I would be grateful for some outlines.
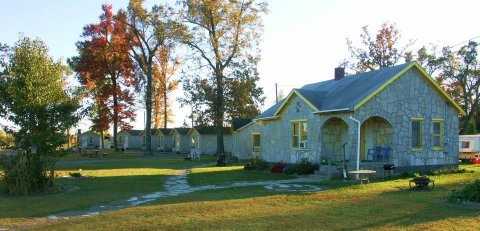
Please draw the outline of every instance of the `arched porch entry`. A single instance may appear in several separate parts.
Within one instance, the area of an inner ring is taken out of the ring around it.
[[[337,117],[334,117],[329,119],[323,124],[322,129],[321,141],[322,149],[322,159],[329,159],[333,162],[341,162],[343,158],[344,153],[343,152],[343,145],[348,142],[348,127],[347,123],[343,120]],[[349,159],[349,155],[346,154],[345,159],[347,160]]]
[[[373,160],[373,156],[367,156],[369,149],[373,149],[374,147],[378,147],[389,148],[391,145],[391,138],[393,129],[390,123],[385,119],[381,117],[375,116],[376,117],[371,117],[364,121],[361,126],[361,135],[360,150],[361,160]]]

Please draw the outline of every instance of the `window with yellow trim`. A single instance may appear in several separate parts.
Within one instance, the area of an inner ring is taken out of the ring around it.
[[[297,148],[306,149],[307,139],[308,141],[307,130],[307,122],[305,121],[293,121],[295,122],[291,122],[292,146],[293,148]]]
[[[260,151],[260,134],[258,133],[254,133],[253,135],[252,133],[253,145],[253,151],[256,152]]]
[[[433,120],[432,123],[433,132],[432,130],[433,142],[433,148],[440,149],[441,149],[443,148],[442,137],[443,130],[442,125],[442,121],[440,120]]]
[[[191,148],[197,149],[198,147],[198,137],[196,136],[192,136],[191,141]]]
[[[411,139],[412,149],[421,149],[422,147],[422,119],[412,119],[411,124]]]

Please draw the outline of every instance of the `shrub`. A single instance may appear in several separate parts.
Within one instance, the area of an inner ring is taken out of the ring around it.
[[[50,176],[46,170],[48,163],[40,156],[27,156],[24,152],[19,152],[12,158],[0,158],[0,164],[3,168],[4,172],[1,178],[5,183],[7,189],[10,194],[25,195],[36,193],[40,193],[48,191],[53,185],[53,180],[54,176],[51,171]]]
[[[257,166],[257,170],[264,171],[269,169],[269,164],[258,157],[254,159],[256,160],[254,161],[256,166]]]
[[[283,171],[286,166],[284,163],[280,162],[279,162],[275,164],[274,164],[270,170],[273,173],[283,173]]]
[[[453,202],[460,201],[465,201],[480,202],[480,180],[477,179],[472,183],[465,186],[463,190],[458,191],[454,191],[449,195],[448,200]]]
[[[263,171],[269,169],[269,167],[268,163],[264,161],[257,157],[255,159],[251,158],[249,160],[244,166],[244,169],[247,170],[259,170]]]
[[[441,169],[433,170],[428,173],[430,175],[437,175],[452,174],[456,174],[470,172],[474,172],[472,171],[468,171],[464,168],[443,168]]]
[[[305,175],[312,174],[317,170],[318,170],[319,165],[314,165],[306,158],[302,158],[299,163],[298,162],[295,166],[295,171],[300,175]]]
[[[69,175],[72,177],[76,178],[80,178],[82,176],[81,173],[71,172],[69,172]]]

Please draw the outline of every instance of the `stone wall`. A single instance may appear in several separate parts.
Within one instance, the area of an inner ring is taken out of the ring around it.
[[[320,160],[320,128],[320,121],[317,116],[313,114],[314,110],[303,100],[299,96],[293,95],[283,109],[279,118],[275,120],[260,122],[260,140],[261,150],[260,155],[263,160],[270,162],[276,162],[295,163],[302,158],[307,158],[311,161],[318,163]],[[308,144],[306,150],[297,150],[292,147],[291,124],[290,120],[303,120],[303,119],[307,120],[307,134]]]
[[[378,145],[391,147],[388,162],[400,166],[456,165],[458,161],[458,116],[454,108],[414,69],[410,69],[363,105],[354,112],[319,114],[313,114],[314,110],[300,97],[293,95],[282,110],[278,119],[259,122],[258,130],[261,135],[261,159],[270,162],[296,163],[300,158],[307,158],[314,163],[318,163],[323,159],[338,160],[339,148],[343,143],[347,143],[345,147],[346,158],[351,166],[357,162],[358,124],[351,117],[360,121],[364,130],[366,139],[363,148],[365,157],[370,146]],[[291,120],[307,120],[308,145],[306,150],[299,150],[292,148],[291,139]],[[423,149],[414,151],[411,147],[411,118],[422,118],[422,137]],[[442,150],[433,150],[432,145],[433,140],[432,129],[432,119],[442,119],[442,143],[444,143]],[[238,138],[238,143],[252,138],[246,135]],[[250,136],[252,132],[244,132]],[[238,156],[242,155],[234,151]],[[334,159],[333,153],[337,155]]]
[[[232,138],[233,141],[232,154],[237,157],[241,160],[245,160],[251,157],[251,155],[253,151],[253,141],[252,134],[255,133],[261,133],[261,129],[258,123],[251,123],[245,126],[239,130],[235,131]]]
[[[385,119],[392,125],[391,144],[392,149],[391,153],[393,157],[390,162],[398,166],[444,165],[445,164],[458,164],[458,116],[452,106],[428,83],[415,70],[410,69],[362,106],[354,112],[354,117],[363,123],[369,118],[377,116]],[[412,150],[411,145],[411,118],[422,118],[422,150]],[[443,119],[443,132],[442,143],[444,143],[443,150],[434,150],[432,147],[433,138],[432,133],[432,119]]]

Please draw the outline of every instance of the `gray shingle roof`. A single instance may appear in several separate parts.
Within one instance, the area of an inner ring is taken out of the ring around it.
[[[262,113],[253,119],[257,119],[269,117],[273,116],[274,114],[282,104],[285,99],[283,99]]]
[[[159,131],[161,133],[164,135],[170,135],[170,134],[173,129],[167,128],[160,128]]]
[[[128,131],[127,131],[130,135],[135,136],[139,136],[142,132],[144,130],[130,130]]]
[[[413,63],[409,62],[404,64],[378,70],[347,76],[339,80],[330,80],[304,85],[301,89],[296,89],[296,92],[301,95],[320,111],[343,109],[347,108],[352,110],[359,103],[399,73]],[[283,103],[283,100],[282,100],[255,118],[256,119],[264,118],[273,116]]]
[[[181,135],[188,135],[188,131],[189,132],[191,128],[174,128],[174,130],[175,130]]]
[[[212,135],[216,134],[216,128],[213,126],[207,126],[203,127],[195,127],[199,134],[206,135]],[[231,135],[232,133],[232,128],[230,127],[223,127],[223,134],[226,135]]]
[[[306,98],[321,111],[328,110],[348,108],[352,109],[357,104],[376,90],[411,64],[411,62],[378,70],[367,72],[345,77],[337,81],[331,80],[306,85],[297,91]]]

